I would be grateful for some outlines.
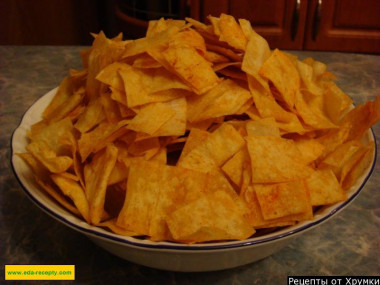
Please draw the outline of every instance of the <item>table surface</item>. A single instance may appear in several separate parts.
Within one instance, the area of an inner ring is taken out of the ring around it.
[[[85,47],[59,46],[55,47],[49,46],[0,46],[0,282],[4,277],[4,264],[74,264],[76,268],[76,283],[89,284],[97,284],[121,282],[129,283],[202,284],[285,284],[288,275],[380,275],[380,269],[380,154],[380,143],[377,144],[377,161],[373,174],[358,197],[345,209],[336,216],[320,226],[297,237],[286,247],[269,257],[255,263],[233,269],[215,272],[189,273],[167,272],[144,267],[126,261],[112,255],[98,247],[83,235],[67,227],[48,216],[34,205],[23,192],[12,172],[10,164],[10,141],[12,132],[18,125],[25,111],[40,97],[58,85],[63,77],[67,75],[69,68],[82,69],[79,53]],[[338,77],[337,83],[358,105],[380,94],[380,56],[356,54],[293,51],[301,59],[309,56],[328,64],[328,70]],[[373,127],[377,142],[380,142],[380,122]]]

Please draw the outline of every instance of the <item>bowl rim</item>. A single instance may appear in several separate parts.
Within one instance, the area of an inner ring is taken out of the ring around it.
[[[10,140],[10,146],[11,150],[10,163],[12,171],[21,188],[30,200],[46,213],[55,219],[69,227],[82,233],[88,235],[114,242],[143,249],[177,251],[198,251],[225,250],[237,248],[244,248],[250,246],[257,246],[264,243],[268,243],[294,236],[300,233],[311,229],[325,222],[349,205],[359,194],[372,174],[376,165],[377,153],[377,143],[372,127],[367,133],[374,142],[375,146],[374,150],[372,163],[370,167],[366,169],[367,173],[355,190],[346,201],[339,203],[328,212],[318,219],[299,223],[294,226],[286,227],[276,233],[272,233],[268,236],[252,237],[244,240],[206,243],[186,244],[167,242],[157,242],[142,240],[132,237],[128,237],[105,231],[104,233],[99,231],[100,227],[89,225],[86,227],[67,219],[61,214],[45,205],[36,198],[31,189],[24,185],[23,180],[19,175],[14,162],[15,155],[14,139],[16,132],[21,132],[21,128],[25,122],[26,117],[41,100],[46,97],[56,93],[58,86],[37,99],[33,104],[31,104],[23,114],[20,121],[12,133]],[[59,209],[65,211],[62,206],[58,205]],[[76,216],[70,213],[74,217],[78,219]],[[335,205],[328,205],[330,207]]]

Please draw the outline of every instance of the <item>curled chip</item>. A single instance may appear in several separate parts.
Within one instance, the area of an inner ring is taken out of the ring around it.
[[[243,240],[256,235],[257,231],[294,225],[300,221],[311,220],[320,206],[343,202],[347,199],[347,190],[358,181],[373,160],[375,145],[365,137],[369,128],[380,119],[380,97],[352,108],[352,101],[336,84],[326,65],[311,58],[301,59],[277,49],[271,50],[266,40],[254,31],[249,21],[223,14],[208,17],[209,23],[202,23],[190,18],[185,20],[161,19],[149,22],[146,36],[140,39],[123,41],[121,34],[109,40],[102,31],[95,35],[93,45],[81,53],[83,70],[72,70],[62,81],[55,96],[42,114],[42,120],[32,126],[27,135],[29,142],[24,153],[18,154],[32,169],[37,185],[64,208],[93,226],[103,227],[119,235],[143,238],[151,240],[184,243],[214,242],[230,240]]]

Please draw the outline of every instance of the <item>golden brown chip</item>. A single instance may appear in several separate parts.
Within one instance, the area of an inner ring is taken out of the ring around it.
[[[186,84],[181,81],[179,77],[163,68],[159,68],[157,69],[151,70],[147,70],[145,71],[146,77],[151,77],[149,78],[144,78],[144,80],[150,80],[149,85],[149,93],[153,94],[161,91],[168,90],[177,89],[186,90],[190,90],[190,89]]]
[[[246,168],[250,163],[249,155],[246,147],[243,147],[242,149],[235,153],[235,155],[230,158],[222,167],[222,170],[233,183],[240,188],[242,186],[243,180],[243,173]]]
[[[128,125],[128,129],[133,130],[137,132],[142,132],[147,134],[152,135],[158,131],[162,125],[164,125],[170,119],[176,115],[176,112],[168,104],[159,102],[157,103],[151,103],[146,105],[142,107],[137,111],[137,115],[130,121]]]
[[[93,152],[95,152],[105,147],[107,143],[113,142],[117,138],[121,136],[129,130],[123,127],[129,123],[129,120],[124,120],[115,124],[104,122],[100,124],[94,129],[89,132],[82,134],[81,138],[78,141],[78,149],[83,163],[89,155]]]
[[[176,210],[168,217],[167,222],[171,233],[174,239],[189,243],[219,240],[244,239],[252,235],[255,231],[247,222],[232,199],[224,191],[217,191],[210,194],[202,196],[196,200]]]
[[[62,141],[71,148],[71,156],[73,160],[73,169],[76,177],[79,181],[82,187],[85,188],[85,186],[83,174],[83,166],[80,159],[79,155],[77,151],[78,147],[76,138],[75,137],[72,133],[69,133],[65,139]]]
[[[213,118],[234,114],[241,108],[243,104],[251,98],[251,94],[247,89],[243,88],[233,81],[228,79],[224,80],[215,87],[202,96],[195,96],[188,99],[188,106],[187,117],[190,122],[202,121]]]
[[[256,106],[255,105],[251,105],[244,113],[248,115],[250,119],[255,120],[260,120],[261,118],[261,117],[258,111]]]
[[[151,212],[153,212],[157,201],[159,188],[157,186],[159,179],[159,173],[150,170],[152,170],[153,165],[144,163],[142,168],[137,162],[131,165],[127,182],[127,193],[123,208],[122,209],[117,220],[117,225],[126,229],[135,231],[135,232],[146,236],[149,232],[149,228],[150,220],[152,216]]]
[[[240,67],[237,67],[233,65],[232,65],[218,71],[217,72],[218,74],[222,74],[225,78],[228,78],[237,80],[237,82],[241,81],[242,83],[246,81],[247,81],[246,76],[246,74],[242,71],[241,71]]]
[[[213,64],[213,70],[217,72],[227,68],[231,66],[234,66],[239,68],[239,70],[241,66],[241,62],[225,62],[221,63]]]
[[[237,193],[237,192],[233,187],[228,180],[223,174],[221,170],[215,170],[207,174],[207,184],[206,188],[208,193],[212,193],[216,191],[223,191],[230,196],[235,203],[241,214],[243,215],[249,212],[249,210],[247,206],[241,199]]]
[[[312,206],[327,205],[347,200],[346,199],[346,194],[342,189],[334,173],[329,169],[324,170],[316,170],[306,181],[307,188],[309,189],[311,201]]]
[[[65,119],[46,125],[43,124],[40,128],[33,130],[29,137],[32,142],[37,142],[42,141],[48,145],[49,149],[53,150],[58,156],[65,155],[71,152],[65,143],[62,143],[61,139],[66,137],[73,130],[73,126],[69,118],[65,118]]]
[[[346,124],[350,124],[350,130],[348,135],[347,140],[360,139],[369,128],[376,122],[380,119],[380,96],[377,96],[374,101],[368,101],[364,104],[357,106],[344,116],[339,123],[342,126]]]
[[[105,119],[105,115],[103,110],[103,106],[99,97],[88,104],[87,108],[85,110],[79,117],[77,121],[74,126],[77,129],[82,133],[84,133],[88,131]]]
[[[85,92],[84,88],[81,88],[75,92],[64,102],[61,105],[54,109],[54,110],[48,118],[49,123],[53,123],[63,119],[70,116],[76,117],[71,113],[75,110],[78,110],[78,107],[81,107],[80,103],[81,104],[85,94]]]
[[[74,91],[73,89],[73,85],[72,81],[70,77],[65,77],[61,82],[57,91],[57,92],[52,100],[43,112],[42,116],[43,116],[44,119],[49,120],[51,116],[55,115],[54,114],[54,111],[59,107],[71,97]]]
[[[78,216],[80,216],[81,215],[77,208],[64,197],[62,193],[59,192],[59,190],[54,188],[52,183],[47,182],[43,181],[37,176],[35,176],[36,181],[39,186],[61,205],[72,213]]]
[[[135,40],[127,43],[123,52],[122,58],[130,57],[136,55],[141,54],[147,52],[150,48],[164,44],[168,42],[174,35],[180,31],[180,28],[172,24],[171,26],[151,36],[146,37]]]
[[[111,185],[116,184],[128,178],[129,169],[125,163],[123,162],[116,161],[114,168],[113,168],[109,178],[107,182],[107,185]]]
[[[141,160],[135,160],[131,165],[128,181],[126,200],[117,222],[119,226],[143,235],[149,235],[155,240],[171,239],[165,222],[166,216],[176,209],[181,205],[185,205],[197,199],[206,192],[212,193],[216,191],[224,191],[236,203],[236,207],[243,213],[247,210],[240,205],[237,194],[224,182],[215,178],[213,175],[204,174],[196,171],[170,166],[164,166],[159,163],[154,163]]]
[[[292,62],[286,54],[282,52],[275,48],[270,57],[266,60],[259,70],[259,74],[272,82],[278,91],[274,94],[277,99],[284,102],[289,109],[292,110],[294,106],[295,94],[300,88],[300,77],[296,68]]]
[[[253,30],[249,22],[245,20],[239,20],[240,24],[243,28],[243,32],[246,28],[246,34],[248,41],[243,59],[242,66],[242,70],[248,74],[252,76],[262,85],[265,90],[269,91],[269,86],[266,80],[259,75],[259,72],[263,64],[270,56],[271,52],[267,41]]]
[[[295,140],[295,143],[302,156],[302,158],[301,158],[304,162],[307,165],[317,160],[322,154],[325,148],[322,144],[317,141],[313,139],[298,139],[300,140]]]
[[[303,214],[299,214],[291,215],[274,219],[264,219],[258,199],[254,188],[250,185],[242,189],[241,196],[242,198],[248,206],[250,210],[245,216],[249,224],[256,229],[267,228],[282,227],[287,226],[294,225],[296,220],[305,220],[302,216],[306,216]]]
[[[212,32],[213,30],[214,35],[219,36],[220,36],[221,32],[219,26],[219,18],[215,17],[211,15],[208,15],[207,18],[210,22],[212,27]]]
[[[189,152],[205,141],[210,134],[209,132],[196,128],[192,128],[189,134],[185,144],[182,150],[181,155],[179,159],[179,163],[184,157],[186,157]]]
[[[100,97],[100,101],[103,107],[103,110],[105,115],[108,122],[113,123],[117,123],[121,120],[121,116],[119,106],[118,108],[118,103],[112,99],[109,92],[101,92]]]
[[[73,83],[74,89],[77,89],[84,86],[85,84],[85,82],[87,77],[88,71],[85,67],[83,70],[77,70],[70,68],[69,71],[70,75],[70,79],[71,77]]]
[[[340,145],[347,141],[348,139],[349,134],[351,126],[350,123],[345,123],[338,128],[336,129],[332,129],[328,131],[322,135],[316,138],[317,141],[324,146],[324,150],[321,156],[321,160],[322,159],[327,155],[333,151]]]
[[[353,140],[340,145],[333,151],[327,155],[324,159],[319,162],[318,168],[323,169],[327,168],[332,170],[338,179],[340,180],[342,169],[345,165],[351,158],[363,145],[358,140]]]
[[[159,164],[166,165],[168,163],[167,160],[167,149],[165,147],[161,147],[154,155],[150,156],[148,160],[154,162],[161,163]],[[147,159],[147,156],[144,157]]]
[[[130,144],[127,149],[129,153],[136,156],[139,156],[146,155],[149,151],[151,156],[156,154],[159,150],[161,146],[159,139],[156,137],[148,137],[148,138],[137,140]]]
[[[241,28],[234,18],[233,16],[222,13],[217,24],[220,32],[219,39],[226,42],[232,47],[243,51],[246,49],[247,41]]]
[[[302,134],[306,131],[300,122],[296,114],[289,112],[283,109],[273,97],[269,96],[263,91],[261,86],[254,77],[247,75],[250,90],[252,95],[258,112],[261,118],[265,118],[272,117],[278,122],[279,128],[285,132],[290,133],[298,133]]]
[[[88,57],[88,73],[86,83],[86,95],[89,99],[96,98],[99,91],[100,86],[100,82],[96,78],[99,72],[108,65],[116,61],[121,58],[122,54],[124,53],[125,43],[121,41],[117,41],[111,40],[106,38],[103,32],[100,32],[95,39],[89,52]]]
[[[307,64],[313,68],[313,74],[312,72],[313,78],[314,80],[318,80],[320,79],[322,75],[326,73],[327,66],[324,63],[317,61],[310,57],[303,59],[302,62]]]
[[[178,165],[184,168],[197,170],[203,172],[208,172],[218,166],[220,166],[236,153],[244,144],[244,140],[240,134],[230,125],[226,124],[222,124],[219,128],[207,137],[203,142],[192,150],[178,162]]]
[[[85,183],[86,189],[85,187],[86,196],[89,202],[89,219],[92,224],[97,225],[101,220],[104,213],[104,204],[107,186],[109,178],[114,167],[115,166],[118,150],[114,145],[110,144],[104,150],[97,153],[92,159],[91,163],[85,165],[84,170]]]
[[[264,219],[273,219],[303,213],[309,213],[312,218],[312,210],[309,193],[304,181],[302,180],[289,181],[291,182],[268,184],[255,184],[254,186]]]
[[[190,23],[193,26],[199,31],[202,31],[207,33],[212,34],[212,26],[209,26],[194,19],[187,17],[186,16],[186,21]]]
[[[17,155],[23,159],[32,169],[34,174],[42,180],[43,179],[44,181],[48,180],[49,176],[49,172],[47,168],[34,157],[31,153],[27,152],[25,153],[17,153]]]
[[[173,111],[174,111],[174,115],[161,125],[158,130],[153,133],[154,136],[181,136],[185,134],[186,130],[186,117],[187,103],[186,99],[182,97],[182,98],[175,99],[164,103]]]
[[[175,35],[172,42],[179,45],[187,45],[192,47],[196,49],[198,53],[199,53],[203,56],[205,55],[206,51],[206,47],[205,42],[203,38],[196,30],[192,29],[186,29]]]
[[[280,133],[278,125],[275,120],[274,118],[266,118],[264,119],[255,120],[255,121],[251,120],[246,123],[246,128],[248,136],[249,135],[256,135],[273,136],[280,137]]]
[[[341,172],[340,183],[343,189],[346,190],[353,186],[359,177],[364,174],[369,167],[374,158],[375,145],[373,141],[366,146],[361,148],[355,153],[351,157],[346,163],[343,167]]]
[[[305,86],[308,91],[317,96],[321,96],[323,94],[324,90],[323,91],[323,86],[320,86],[316,80],[316,76],[314,75],[314,71],[312,66],[308,65],[308,64],[298,60],[296,60],[295,63],[302,81],[303,85]]]
[[[232,50],[228,48],[219,45],[209,44],[211,43],[206,43],[206,47],[208,51],[216,52],[217,53],[228,58],[232,61],[237,62],[241,62],[242,60],[242,56],[236,53]]]
[[[148,26],[148,28],[146,34],[147,37],[151,37],[162,32],[166,30],[170,27],[177,27],[180,29],[184,28],[186,24],[184,20],[177,20],[160,18],[159,20],[155,20],[149,21]]]
[[[124,90],[124,84],[122,79],[119,74],[119,72],[123,72],[125,70],[129,70],[130,66],[125,63],[115,62],[113,63],[108,65],[103,69],[102,69],[96,77],[96,81],[97,80],[115,89],[122,91]]]
[[[323,95],[324,103],[324,112],[329,118],[335,124],[339,122],[341,116],[353,103],[352,99],[347,96],[334,82],[329,81],[326,87]]]
[[[206,92],[212,88],[217,85],[220,80],[212,69],[211,64],[204,59],[195,49],[189,46],[175,45],[170,45],[167,49],[163,51],[162,55],[168,64],[178,76],[184,80],[197,94],[201,94]]]
[[[315,105],[307,104],[302,93],[296,90],[294,98],[294,106],[297,112],[304,122],[308,125],[312,127],[316,130],[320,129],[324,129],[337,128],[338,126],[332,123],[323,113],[324,112]]]
[[[230,60],[229,58],[216,52],[214,52],[209,50],[207,51],[206,51],[204,56],[207,61],[214,63],[222,63],[229,62]]]
[[[276,183],[289,181],[306,178],[312,173],[312,169],[308,166],[302,158],[302,155],[293,141],[273,136],[247,136],[246,139],[251,160],[252,172],[252,183]]]
[[[153,68],[157,68],[162,67],[162,65],[149,55],[146,53],[144,53],[142,54],[134,60],[132,66],[136,68],[149,68],[149,69]]]
[[[161,91],[167,91],[173,89],[178,89],[187,90],[188,88],[185,84],[180,81],[177,76],[169,73],[162,68],[151,70],[141,70],[130,66],[128,69],[124,69],[119,72],[120,75],[123,80],[126,96],[127,106],[131,108],[149,103],[168,101],[186,95],[186,93],[160,92]]]
[[[26,146],[27,151],[31,153],[34,157],[52,173],[58,173],[66,171],[72,164],[72,159],[67,156],[58,156],[56,152],[52,149],[49,146],[45,141],[35,141]]]
[[[74,203],[76,207],[84,219],[88,222],[90,222],[89,215],[89,205],[83,188],[79,185],[77,181],[69,178],[64,173],[57,174],[52,174],[51,177],[55,184],[59,187],[63,194],[69,197]]]

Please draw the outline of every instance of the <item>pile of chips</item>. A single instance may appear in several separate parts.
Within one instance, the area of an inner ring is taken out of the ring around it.
[[[346,192],[373,160],[374,142],[366,143],[363,137],[380,116],[380,97],[352,109],[352,100],[334,83],[335,77],[326,70],[326,65],[311,58],[300,60],[293,55],[277,50],[270,50],[267,41],[255,32],[248,21],[221,14],[219,18],[210,16],[208,25],[191,19],[150,21],[145,38],[123,41],[121,35],[111,39],[106,38],[103,32],[95,35],[93,45],[81,53],[84,70],[70,70],[70,75],[63,79],[55,96],[43,113],[43,119],[32,126],[28,134],[29,142],[26,153],[19,154],[32,168],[38,185],[65,208],[92,225],[103,227],[121,235],[141,237],[156,241],[191,243],[211,241],[240,240],[251,237],[259,229],[271,229],[295,224],[300,221],[313,220],[313,210],[319,206],[332,204],[346,200]]]

